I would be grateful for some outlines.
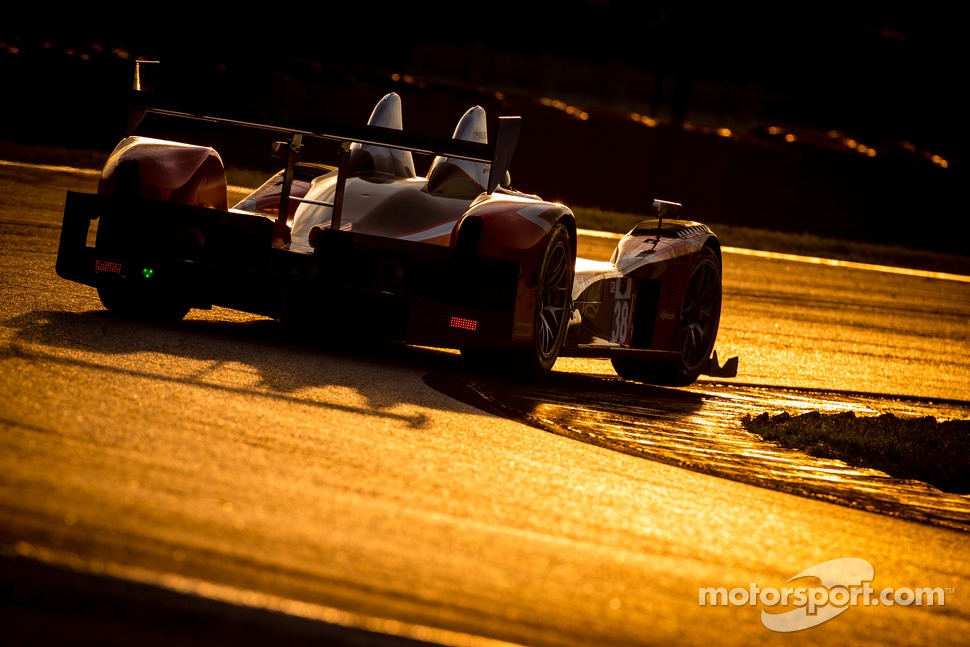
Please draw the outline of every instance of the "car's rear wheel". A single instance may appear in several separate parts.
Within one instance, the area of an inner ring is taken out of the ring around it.
[[[501,374],[506,377],[538,382],[546,377],[557,360],[565,338],[570,316],[571,298],[575,266],[575,255],[570,235],[564,224],[557,223],[550,235],[538,272],[536,308],[534,326],[534,339],[529,348],[499,351],[482,349],[463,349],[462,354],[466,362],[475,370]]]
[[[679,313],[675,342],[680,357],[674,362],[651,362],[619,357],[612,360],[613,368],[619,376],[629,380],[667,386],[685,386],[693,383],[708,365],[718,332],[722,295],[721,265],[717,253],[709,247],[705,247],[692,273]]]
[[[109,312],[122,316],[153,321],[172,322],[182,320],[191,308],[166,290],[154,289],[137,285],[123,279],[100,283],[97,288],[102,303]]]

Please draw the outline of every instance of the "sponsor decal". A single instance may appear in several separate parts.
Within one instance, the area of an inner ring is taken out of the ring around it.
[[[532,335],[532,324],[529,322],[514,322],[513,338],[518,339],[531,339]]]

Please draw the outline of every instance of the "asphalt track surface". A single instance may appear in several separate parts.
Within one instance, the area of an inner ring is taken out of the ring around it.
[[[533,645],[966,644],[970,633],[970,533],[961,527],[967,499],[787,453],[745,435],[737,423],[746,412],[818,410],[970,417],[970,284],[958,277],[920,276],[731,252],[725,254],[725,302],[718,353],[741,356],[740,377],[673,390],[620,383],[603,362],[563,360],[547,385],[532,391],[470,376],[453,353],[406,347],[345,348],[339,341],[282,339],[273,322],[225,310],[194,311],[177,326],[122,321],[105,314],[93,290],[62,281],[53,273],[60,211],[4,195],[0,231],[0,621],[7,644],[160,644]],[[942,605],[852,605],[839,617],[793,634],[769,631],[759,618],[766,605],[699,605],[700,588],[792,587],[788,579],[815,565],[850,556],[873,564],[875,590],[933,587],[945,592]],[[93,178],[82,174],[37,170],[27,181],[90,190]],[[920,519],[918,511],[951,508],[953,514]]]

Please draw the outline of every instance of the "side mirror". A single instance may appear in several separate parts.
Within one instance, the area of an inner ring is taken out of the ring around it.
[[[652,205],[652,213],[657,217],[661,219],[665,217],[671,217],[675,218],[679,215],[684,206],[680,203],[654,199]]]
[[[683,204],[663,200],[653,199],[651,211],[658,219],[657,231],[658,239],[662,230],[663,217],[675,217],[679,216],[683,208]]]

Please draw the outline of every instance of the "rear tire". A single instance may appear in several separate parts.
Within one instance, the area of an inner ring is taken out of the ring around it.
[[[112,314],[126,317],[159,322],[175,322],[181,320],[190,310],[189,306],[180,302],[172,295],[157,289],[140,289],[136,286],[123,281],[114,281],[97,286],[97,290],[102,303]]]
[[[718,331],[722,297],[721,266],[719,257],[711,247],[705,247],[700,253],[700,258],[693,271],[680,309],[675,342],[680,353],[679,360],[671,363],[651,362],[621,358],[612,358],[612,365],[619,376],[628,380],[666,386],[686,386],[692,384],[708,366]]]
[[[541,381],[550,373],[558,357],[564,342],[569,321],[575,264],[574,248],[567,228],[561,223],[557,223],[552,230],[539,269],[537,284],[538,289],[534,327],[534,339],[529,348],[520,350],[462,349],[463,360],[474,370],[532,382]]]

